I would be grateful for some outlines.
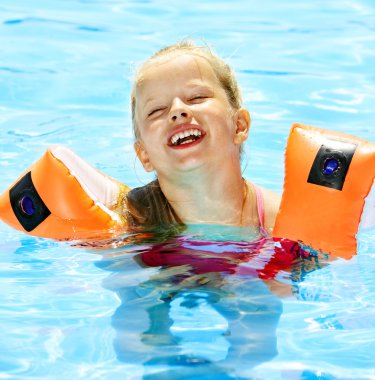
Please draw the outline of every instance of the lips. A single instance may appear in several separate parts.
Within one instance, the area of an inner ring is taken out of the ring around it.
[[[180,126],[173,130],[168,139],[168,146],[175,148],[184,148],[200,142],[204,137],[206,133],[202,129],[195,125],[191,124],[186,124]]]

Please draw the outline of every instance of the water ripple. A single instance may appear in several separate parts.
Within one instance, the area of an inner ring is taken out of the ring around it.
[[[61,20],[55,19],[40,18],[34,17],[25,17],[27,18],[17,19],[11,19],[3,21],[4,26],[5,25],[15,25],[27,23],[40,23],[55,24],[68,25],[76,27],[78,31],[79,30],[90,32],[103,32],[106,30],[103,28],[85,25],[78,25],[75,23],[68,21]]]
[[[306,74],[301,72],[283,71],[275,71],[259,70],[254,70],[246,69],[240,71],[247,74],[261,75],[270,76],[291,76],[306,75]]]
[[[36,68],[32,70],[21,69],[13,67],[8,67],[0,66],[0,71],[8,72],[16,74],[35,74],[39,73],[56,74],[57,72],[56,70],[44,68],[40,67],[41,68]]]

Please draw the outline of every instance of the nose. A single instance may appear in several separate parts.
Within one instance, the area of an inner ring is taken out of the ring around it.
[[[190,120],[192,117],[192,113],[190,109],[187,104],[183,102],[180,98],[175,98],[172,103],[170,110],[170,120],[174,123],[178,123],[181,119],[181,122],[185,122]]]

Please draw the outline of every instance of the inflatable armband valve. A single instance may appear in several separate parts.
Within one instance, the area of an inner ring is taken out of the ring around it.
[[[121,227],[125,224],[116,208],[129,188],[98,171],[68,149],[59,145],[48,149],[42,158],[34,164],[6,191],[0,197],[0,219],[14,228],[35,236],[58,239],[74,239],[83,237],[88,232],[110,231]]]
[[[365,200],[373,186],[375,175],[375,144],[356,137],[341,133],[329,131],[299,124],[294,124],[291,130],[287,145],[285,157],[285,170],[284,189],[280,208],[276,220],[273,236],[279,238],[285,238],[300,242],[316,250],[348,259],[356,253],[357,247],[356,236],[360,222],[366,224],[361,216],[364,208]],[[366,199],[367,219],[373,219],[375,211],[374,199]]]

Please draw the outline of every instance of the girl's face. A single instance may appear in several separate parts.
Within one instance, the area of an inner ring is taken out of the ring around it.
[[[234,159],[239,161],[239,146],[247,137],[250,121],[248,113],[244,108],[234,112],[224,90],[220,85],[210,64],[202,57],[187,54],[164,56],[143,70],[137,84],[135,91],[136,102],[135,119],[139,129],[140,140],[135,144],[136,152],[145,169],[149,171],[156,170],[158,175],[172,176],[179,172],[190,171],[208,164]]]

